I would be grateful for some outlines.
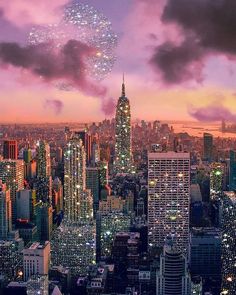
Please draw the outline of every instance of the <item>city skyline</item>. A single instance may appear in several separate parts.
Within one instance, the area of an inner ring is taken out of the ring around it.
[[[236,93],[235,86],[236,64],[236,4],[235,0],[14,0],[0,0],[0,104],[2,112],[0,118],[0,294],[9,295],[115,295],[236,295]]]
[[[203,44],[200,48],[190,48],[195,56],[188,55],[189,46],[185,26],[189,21],[187,17],[189,6],[185,10],[172,13],[175,8],[172,0],[151,1],[131,0],[114,3],[108,3],[104,0],[89,0],[82,2],[93,7],[103,14],[111,21],[113,30],[118,35],[118,44],[115,51],[116,61],[111,73],[102,82],[94,82],[106,92],[99,96],[88,94],[87,90],[60,91],[52,81],[42,82],[39,76],[33,75],[30,71],[7,64],[0,70],[0,83],[1,89],[0,102],[4,112],[1,117],[1,122],[22,122],[26,123],[80,121],[97,121],[114,116],[114,112],[123,72],[125,72],[127,89],[133,113],[133,119],[159,120],[168,120],[170,117],[175,120],[193,121],[197,119],[201,121],[213,121],[224,118],[235,122],[234,106],[235,100],[234,74],[236,67],[234,62],[235,50],[227,41],[235,36],[235,32],[229,28],[230,21],[224,26],[225,1],[222,1],[222,7],[219,11],[219,23],[222,27],[222,32],[215,31],[215,44]],[[27,36],[33,27],[56,22],[61,12],[61,6],[72,2],[68,0],[52,1],[50,6],[44,9],[47,1],[42,0],[37,8],[40,13],[35,13],[34,4],[24,1],[13,0],[10,4],[1,3],[0,32],[1,47],[4,42],[17,42],[23,47],[27,46]],[[191,26],[192,32],[204,42],[204,38],[197,29],[200,24],[206,25],[208,32],[216,28],[217,23],[203,18],[213,14],[213,4],[207,1],[202,19],[194,20]],[[160,56],[164,62],[160,62],[158,53],[165,52],[166,41],[175,46],[166,49],[173,53],[170,68],[165,63],[165,56]],[[179,45],[182,41],[186,43],[184,55],[189,56],[189,60],[181,59],[183,48]],[[190,3],[197,11],[202,12],[203,8],[194,0]],[[232,3],[232,13],[236,8]],[[225,46],[218,45],[221,40]],[[178,13],[184,15],[183,20]]]

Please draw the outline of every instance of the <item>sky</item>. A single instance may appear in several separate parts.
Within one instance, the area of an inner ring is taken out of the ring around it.
[[[126,94],[130,100],[133,120],[196,120],[204,122],[213,122],[223,120],[236,121],[236,18],[236,0],[112,0],[77,0],[76,2],[86,4],[95,8],[110,20],[113,30],[118,35],[118,42],[114,52],[116,61],[112,71],[101,81],[94,80],[87,76],[86,59],[94,52],[90,45],[84,43],[82,39],[71,40],[65,43],[59,53],[52,52],[49,44],[32,47],[26,42],[32,27],[45,26],[59,22],[65,8],[72,1],[68,0],[0,0],[0,101],[1,111],[0,122],[93,122],[113,117],[117,100],[121,92],[122,75],[125,74]],[[66,83],[74,84],[70,91],[64,91],[56,87],[58,79],[65,79]]]

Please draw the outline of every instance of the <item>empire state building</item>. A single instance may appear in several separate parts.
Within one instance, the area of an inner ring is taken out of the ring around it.
[[[129,101],[125,93],[125,88],[124,77],[123,79],[122,88],[122,92],[121,96],[118,101],[116,109],[116,115],[115,122],[116,120],[115,133],[115,163],[114,167],[116,173],[132,173],[132,163],[131,140],[131,121],[130,106]]]

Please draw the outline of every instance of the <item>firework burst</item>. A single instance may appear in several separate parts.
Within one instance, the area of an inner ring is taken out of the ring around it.
[[[114,54],[117,43],[117,35],[113,32],[111,23],[103,14],[92,7],[91,6],[74,2],[74,3],[65,7],[61,21],[57,24],[53,24],[42,27],[33,28],[29,34],[28,40],[29,44],[34,45],[46,42],[50,42],[53,50],[60,49],[68,40],[72,39],[77,40],[86,44],[94,49],[94,53],[86,60],[86,73],[92,78],[96,80],[102,80],[111,72],[116,58]]]

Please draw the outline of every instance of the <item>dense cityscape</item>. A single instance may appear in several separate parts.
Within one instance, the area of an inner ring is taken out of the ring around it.
[[[0,262],[0,295],[236,295],[236,61],[236,0],[0,0]]]
[[[90,124],[30,124],[1,125],[0,196],[0,280],[1,294],[95,294],[198,295],[236,294],[236,249],[235,245],[236,225],[236,139],[215,137],[209,133],[204,133],[202,137],[191,136],[187,133],[176,133],[173,127],[160,121],[131,123],[132,108],[129,102],[124,80],[120,97],[117,102],[115,119]]]

